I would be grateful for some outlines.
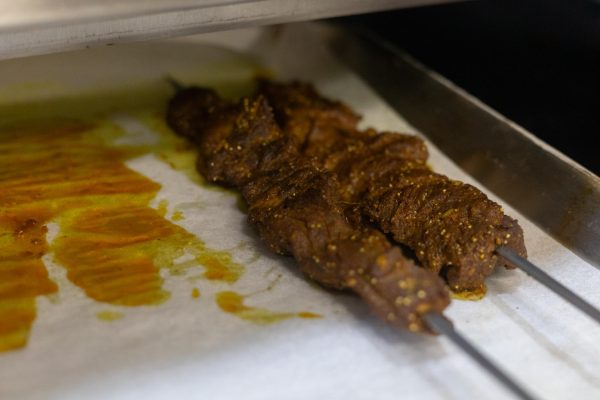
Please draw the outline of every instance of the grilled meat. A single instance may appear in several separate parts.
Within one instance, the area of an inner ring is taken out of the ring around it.
[[[258,92],[266,97],[273,109],[277,121],[302,154],[316,158],[320,166],[336,174],[344,201],[357,204],[362,213],[397,241],[411,247],[424,267],[445,277],[451,289],[456,292],[485,293],[484,279],[498,266],[514,267],[508,262],[494,253],[499,245],[509,246],[521,256],[526,257],[522,230],[515,220],[505,215],[500,206],[487,198],[481,191],[470,185],[447,178],[430,170],[426,163],[428,155],[424,142],[416,136],[356,129],[360,117],[342,103],[323,98],[311,85],[302,83],[280,84],[261,80]]]
[[[320,167],[298,151],[298,139],[285,134],[274,120],[270,106],[262,96],[232,104],[224,101],[209,89],[192,88],[179,92],[168,106],[167,121],[174,131],[197,144],[200,154],[198,165],[200,172],[210,181],[239,190],[248,204],[249,220],[269,247],[276,253],[294,256],[303,272],[316,281],[331,288],[352,290],[362,297],[377,314],[391,323],[416,332],[429,331],[421,316],[429,312],[441,312],[449,303],[448,292],[443,282],[437,275],[418,267],[410,260],[380,232],[367,226],[354,224],[347,217],[347,207],[341,198],[339,186],[335,174]]]

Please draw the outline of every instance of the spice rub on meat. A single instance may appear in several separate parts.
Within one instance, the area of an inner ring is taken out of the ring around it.
[[[453,291],[480,294],[486,293],[484,279],[498,266],[514,267],[507,261],[494,253],[498,246],[507,246],[526,258],[522,229],[515,220],[504,214],[500,206],[475,187],[433,172],[426,164],[428,153],[424,142],[415,136],[357,128],[360,117],[343,103],[323,98],[311,85],[302,83],[281,84],[263,80],[259,82],[258,92],[266,97],[273,109],[277,121],[288,136],[293,139],[302,155],[316,158],[320,166],[337,175],[343,201],[356,204],[362,213],[398,242],[411,247],[424,267],[444,276]]]
[[[263,240],[276,253],[293,256],[304,273],[321,284],[338,289],[349,289],[360,295],[377,314],[391,323],[416,332],[429,330],[421,317],[428,312],[441,312],[449,303],[448,292],[442,280],[435,274],[417,266],[410,260],[378,230],[354,224],[348,219],[335,174],[320,167],[299,152],[296,142],[282,131],[274,119],[269,105],[263,96],[243,100],[239,103],[227,103],[209,89],[191,88],[179,92],[169,104],[167,118],[169,125],[178,133],[197,144],[200,154],[198,168],[207,180],[239,190],[248,204],[249,221],[255,226]]]

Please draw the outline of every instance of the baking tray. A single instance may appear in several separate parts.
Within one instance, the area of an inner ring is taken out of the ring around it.
[[[163,276],[172,298],[157,307],[124,307],[92,300],[66,278],[64,269],[50,258],[43,259],[60,289],[58,297],[37,297],[37,316],[26,347],[9,353],[0,353],[0,398],[51,399],[211,398],[286,399],[326,398],[335,399],[394,399],[400,396],[423,399],[512,398],[498,384],[443,338],[419,337],[394,330],[370,315],[364,304],[350,296],[324,291],[299,276],[292,261],[271,255],[248,227],[233,195],[202,186],[155,155],[150,154],[129,161],[128,167],[163,185],[151,206],[160,209],[162,200],[168,200],[164,216],[197,236],[212,248],[231,251],[234,260],[246,264],[246,273],[235,283],[188,280],[185,275]],[[537,197],[508,202],[486,189],[491,180],[457,157],[458,165],[444,153],[454,154],[437,136],[452,134],[472,121],[488,117],[472,139],[480,153],[499,156],[486,128],[499,126],[531,149],[530,157],[554,157],[575,176],[591,178],[591,198],[598,195],[597,181],[574,163],[539,142],[414,61],[368,38],[357,38],[350,32],[322,24],[290,24],[276,27],[229,31],[159,42],[134,44],[0,62],[0,121],[4,121],[17,111],[26,117],[45,112],[56,104],[68,105],[65,117],[74,116],[93,103],[95,113],[105,112],[137,143],[153,135],[131,109],[162,106],[172,90],[164,79],[167,74],[185,83],[212,84],[226,91],[230,85],[247,82],[254,73],[269,71],[280,79],[304,79],[315,83],[325,95],[343,99],[365,116],[363,125],[427,135],[433,168],[454,178],[476,184],[520,221],[524,228],[530,259],[594,304],[600,305],[600,277],[596,268],[550,237],[525,206]],[[535,394],[547,399],[594,399],[600,397],[600,344],[598,327],[522,273],[500,271],[488,280],[489,294],[479,302],[454,301],[446,313],[466,336],[505,369],[527,384]],[[226,289],[252,295],[248,304],[278,312],[311,311],[324,317],[307,320],[293,318],[271,325],[255,325],[220,311],[214,302],[215,294]],[[552,210],[575,226],[598,223],[589,208],[561,209]],[[514,176],[524,172],[511,162],[499,161],[500,169]],[[108,311],[125,315],[112,322],[97,320],[97,313]],[[382,80],[375,80],[363,61],[386,70]],[[574,251],[584,251],[578,240],[569,244]],[[189,295],[193,287],[199,287],[199,299]],[[186,215],[182,221],[174,218],[181,210]],[[381,90],[381,81],[394,90]],[[203,268],[194,265],[196,275]]]

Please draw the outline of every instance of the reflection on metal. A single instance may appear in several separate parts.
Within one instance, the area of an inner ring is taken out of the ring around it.
[[[457,0],[242,0],[47,0],[0,0],[0,59],[84,48],[90,46],[106,45],[129,40],[140,40],[237,28],[250,26],[309,20],[445,2]]]
[[[332,49],[343,62],[353,69],[411,124],[422,132],[461,168],[571,250],[597,267],[600,267],[600,178],[590,172],[467,94],[443,78],[427,69],[391,45],[365,32],[352,33],[348,30],[332,29],[329,38]]]

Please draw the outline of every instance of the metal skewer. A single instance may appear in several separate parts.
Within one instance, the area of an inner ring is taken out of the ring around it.
[[[483,368],[500,382],[510,391],[522,400],[532,400],[536,399],[485,356],[458,332],[454,329],[453,325],[443,315],[436,313],[430,313],[423,316],[424,319],[431,328],[438,333],[443,334],[447,337],[457,346],[466,353]]]
[[[181,91],[185,89],[185,86],[170,76],[166,76],[164,79],[170,84],[176,93]]]
[[[496,249],[496,253],[505,258],[529,275],[564,299],[583,312],[600,324],[600,311],[592,305],[554,279],[542,270],[527,260],[521,257],[509,248],[503,246]]]

